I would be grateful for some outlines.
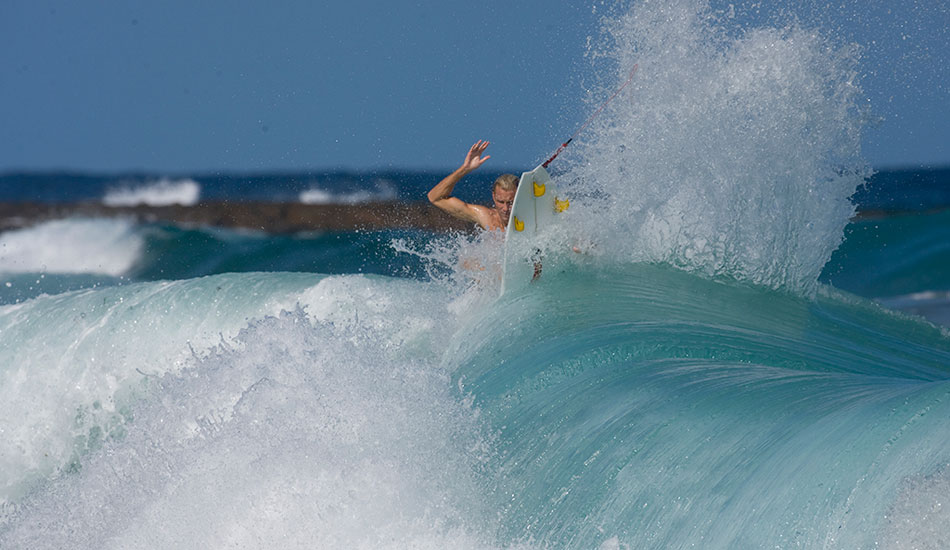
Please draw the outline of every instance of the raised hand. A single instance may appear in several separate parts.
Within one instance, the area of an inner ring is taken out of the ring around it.
[[[479,140],[472,146],[466,156],[461,168],[467,172],[471,172],[481,166],[484,162],[490,158],[490,155],[481,156],[489,145],[488,141]]]

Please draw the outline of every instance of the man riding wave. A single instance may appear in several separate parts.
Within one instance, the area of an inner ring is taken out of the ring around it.
[[[475,204],[469,204],[451,195],[455,186],[464,176],[480,167],[491,155],[482,156],[490,143],[479,139],[470,149],[461,166],[438,183],[428,194],[429,202],[454,217],[474,223],[486,230],[506,230],[519,181],[518,177],[512,174],[503,174],[495,180],[492,191],[493,208]]]

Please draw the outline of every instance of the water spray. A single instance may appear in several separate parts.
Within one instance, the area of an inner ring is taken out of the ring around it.
[[[588,126],[593,119],[597,117],[602,110],[631,82],[638,68],[638,64],[635,64],[631,70],[627,79],[616,91],[613,95],[598,108],[568,140],[561,144],[551,157],[542,164],[542,167],[547,168],[550,163],[569,145],[576,136]]]

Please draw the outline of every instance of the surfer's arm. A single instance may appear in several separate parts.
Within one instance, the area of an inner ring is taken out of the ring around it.
[[[428,192],[428,199],[434,205],[454,217],[478,224],[486,228],[490,215],[489,209],[482,206],[470,204],[452,196],[455,185],[466,175],[477,168],[488,159],[491,155],[482,156],[490,142],[478,140],[470,149],[461,167],[444,178]]]
[[[455,186],[468,172],[460,168],[439,182],[428,194],[428,198],[431,203],[448,214],[454,217],[475,223],[481,223],[480,217],[476,206],[467,203],[451,195]]]

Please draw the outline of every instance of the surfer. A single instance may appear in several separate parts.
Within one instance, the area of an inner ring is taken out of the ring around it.
[[[483,154],[490,142],[479,140],[470,149],[460,167],[442,180],[428,192],[428,199],[432,204],[454,217],[474,223],[486,230],[503,230],[507,227],[519,180],[517,176],[510,174],[503,174],[496,179],[492,188],[493,208],[475,204],[469,204],[451,195],[455,185],[465,176],[479,167],[491,157]]]

